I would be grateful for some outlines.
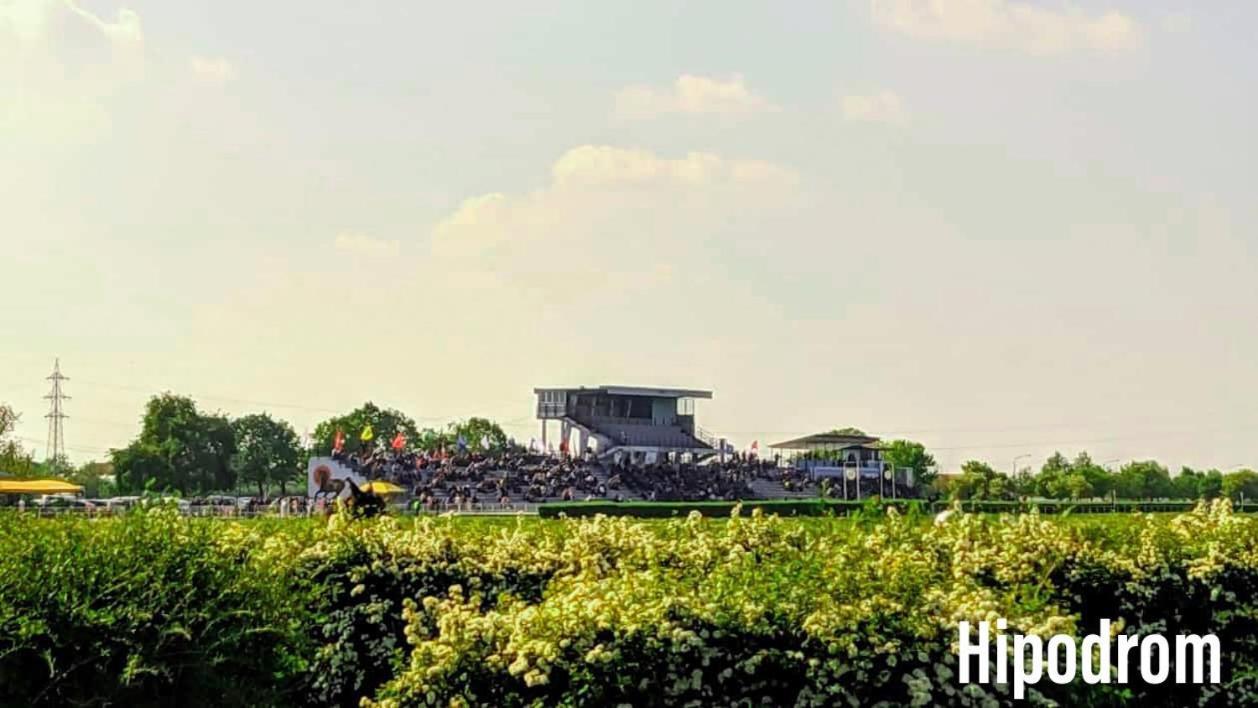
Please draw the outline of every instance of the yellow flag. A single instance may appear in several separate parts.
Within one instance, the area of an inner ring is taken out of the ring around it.
[[[360,436],[360,439],[365,442],[374,439],[374,433],[371,425],[369,422],[364,428]]]

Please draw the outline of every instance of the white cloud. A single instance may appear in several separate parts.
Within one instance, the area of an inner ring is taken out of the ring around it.
[[[143,35],[140,19],[137,13],[129,9],[123,8],[118,10],[116,21],[109,22],[94,14],[81,8],[72,0],[65,0],[65,6],[78,17],[96,28],[116,46],[139,45],[143,43]]]
[[[896,93],[886,90],[869,95],[846,95],[841,100],[841,105],[844,116],[850,120],[867,122],[902,123],[906,117],[902,101]]]
[[[681,113],[690,114],[740,114],[779,111],[773,103],[749,90],[743,76],[736,74],[726,80],[715,78],[683,74],[669,87],[656,87],[644,85],[635,85],[624,88],[616,95],[616,112],[621,115],[636,118],[646,118],[667,114]]]
[[[563,188],[578,185],[615,185],[650,184],[661,186],[707,186],[742,183],[787,183],[795,179],[792,172],[763,161],[747,160],[727,160],[711,153],[692,152],[681,158],[662,158],[649,151],[603,146],[586,145],[569,150],[557,160],[551,170],[556,187]]]
[[[122,89],[141,80],[145,72],[144,39],[139,15],[129,9],[118,9],[111,20],[88,11],[69,0],[0,0],[0,133],[22,136],[20,143],[30,149],[49,144],[62,148],[102,139],[112,128],[109,103]]]
[[[231,81],[236,75],[236,70],[232,63],[222,57],[213,57],[193,56],[190,61],[190,69],[195,76],[210,83],[221,84]]]
[[[795,194],[799,177],[791,170],[762,161],[733,159],[697,152],[671,159],[648,151],[588,145],[569,150],[551,166],[551,184],[528,194],[491,193],[466,200],[433,230],[433,251],[442,272],[459,272],[461,282],[477,282],[483,287],[506,286],[514,296],[542,292],[552,299],[619,289],[654,286],[680,272],[692,276],[739,238],[764,238],[764,234],[750,226],[758,214],[781,208]]]
[[[334,245],[337,250],[343,253],[361,256],[376,257],[395,256],[400,253],[400,245],[398,241],[378,239],[360,232],[346,231],[336,235]]]
[[[19,44],[32,45],[51,43],[56,45],[63,40],[62,34],[75,32],[77,26],[90,28],[116,49],[127,50],[142,47],[144,39],[141,21],[138,13],[126,8],[117,9],[115,19],[111,21],[82,8],[73,0],[0,0],[0,46],[6,45],[6,40],[16,40]]]
[[[1005,47],[1041,55],[1077,50],[1121,51],[1138,46],[1141,40],[1141,28],[1131,17],[1113,10],[1098,14],[1089,14],[1065,3],[1054,9],[1044,5],[1010,0],[870,0],[874,22],[887,29],[922,39],[945,40]]]

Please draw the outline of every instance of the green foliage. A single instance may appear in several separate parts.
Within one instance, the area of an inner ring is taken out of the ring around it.
[[[437,430],[430,428],[425,428],[420,433],[419,437],[414,446],[418,449],[430,453],[434,453],[443,449],[453,451],[456,446],[457,436],[449,430]]]
[[[1094,463],[1086,452],[1081,452],[1073,461],[1066,458],[1059,452],[1055,452],[1043,465],[1040,472],[1022,492],[1022,495],[1056,499],[1076,499],[1105,497],[1114,489],[1115,477],[1102,467]]]
[[[83,487],[83,495],[89,498],[99,498],[112,496],[116,489],[116,485],[113,481],[113,467],[111,463],[90,461],[81,465],[72,472],[69,477],[70,481]]]
[[[381,519],[332,530],[300,558],[297,576],[307,578],[315,590],[310,623],[318,649],[300,678],[309,701],[314,705],[358,706],[360,696],[370,696],[397,673],[406,661],[404,603],[446,591],[452,584],[486,589],[485,607],[489,607],[500,592],[536,600],[549,577],[556,571],[555,562],[535,565],[527,562],[507,566],[490,560],[491,556],[531,542],[528,537],[498,538],[494,544],[485,543],[486,538],[474,533],[453,533],[450,525],[425,519],[402,531],[393,519]]]
[[[1091,705],[1253,704],[1258,697],[1257,518],[1236,515],[1226,501],[1177,515],[1079,516],[1084,511],[1183,509],[1185,502],[1048,502],[1045,507],[1070,516],[957,514],[941,525],[922,514],[925,502],[866,503],[841,506],[848,516],[792,519],[736,507],[724,521],[704,519],[701,504],[684,517],[652,522],[602,517],[549,521],[444,517],[233,521],[182,518],[165,509],[106,519],[40,519],[28,514],[0,514],[0,705],[257,706],[376,706],[707,705],[1015,705],[1006,686],[959,686],[952,644],[958,621],[1006,617],[1013,633],[1093,632],[1100,617],[1118,621],[1125,631],[1218,633],[1224,652],[1224,684],[1218,686],[1037,684],[1026,704]],[[1029,510],[1021,501],[963,501],[976,511]]]
[[[1175,478],[1161,465],[1153,461],[1133,461],[1114,473],[1095,463],[1086,452],[1080,452],[1072,461],[1058,452],[1047,458],[1037,475],[1021,469],[1012,479],[984,463],[972,461],[963,466],[962,475],[935,480],[936,487],[954,499],[1005,499],[1022,498],[1072,500],[1113,498],[1132,500],[1172,499],[1191,500],[1209,500],[1225,496],[1235,501],[1258,498],[1258,473],[1246,469],[1224,474],[1215,469],[1202,472],[1186,467]]]
[[[248,546],[232,546],[215,524],[182,519],[169,510],[159,510],[98,523],[87,519],[44,521],[20,514],[0,514],[0,705],[27,706],[110,705],[254,706],[283,704],[284,684],[275,677],[292,672],[304,644],[297,619],[302,599],[289,591],[280,567],[261,561]]]
[[[606,501],[545,503],[538,506],[538,515],[544,519],[569,518],[585,518],[599,516],[653,519],[682,518],[694,512],[704,517],[718,518],[728,516],[736,507],[747,511],[761,510],[765,513],[783,516],[804,517],[848,516],[873,513],[881,515],[892,507],[903,513],[938,513],[957,505],[962,511],[993,514],[1024,513],[1063,514],[1118,514],[1191,511],[1198,503],[1185,500],[1144,501],[1136,500],[1101,501],[1097,500],[1022,500],[984,499],[975,497],[963,501],[903,499],[872,499],[862,500],[822,499],[770,500],[737,502],[717,501],[677,502],[612,502]],[[1251,500],[1236,510],[1246,512],[1258,511],[1258,500]]]
[[[1200,472],[1184,466],[1178,476],[1172,478],[1172,493],[1174,497],[1189,499],[1214,499],[1223,495],[1224,481],[1224,476],[1218,469]]]
[[[498,424],[485,418],[473,417],[463,421],[451,423],[448,429],[450,438],[457,441],[460,436],[465,440],[470,450],[483,450],[482,441],[488,436],[491,451],[500,451],[508,445],[508,437]]]
[[[1242,499],[1247,500],[1258,500],[1258,472],[1246,469],[1232,472],[1224,476],[1220,486],[1222,495],[1230,499],[1238,501]]]
[[[487,606],[491,593],[468,583],[405,604],[411,653],[403,671],[367,704],[384,708],[417,705],[1015,705],[1005,686],[958,684],[951,644],[958,620],[1005,616],[1013,631],[1039,633],[1095,631],[1095,618],[1105,616],[1146,632],[1172,627],[1224,635],[1226,683],[1218,687],[1038,683],[1027,703],[1070,705],[1185,705],[1213,697],[1243,704],[1257,698],[1252,681],[1258,632],[1251,605],[1258,567],[1250,550],[1258,540],[1258,521],[1233,517],[1224,506],[1167,519],[1141,519],[1084,527],[1030,515],[993,521],[966,515],[940,527],[893,516],[878,520],[793,522],[774,517],[736,518],[725,524],[703,523],[697,514],[654,527],[624,520],[593,519],[565,529],[582,542],[556,551],[565,561],[537,600],[500,596]],[[525,558],[552,557],[556,552],[545,547]],[[1104,598],[1104,613],[1091,611]]]
[[[333,417],[317,425],[314,432],[314,451],[316,455],[327,455],[331,453],[337,431],[344,432],[344,449],[348,454],[381,446],[388,446],[399,431],[412,443],[421,438],[413,419],[394,409],[380,407],[371,402],[367,402],[358,408],[344,415]],[[373,437],[370,441],[361,441],[361,434],[367,425],[371,426]]]
[[[1123,466],[1117,474],[1114,483],[1114,491],[1118,497],[1126,499],[1145,499],[1170,497],[1175,493],[1168,470],[1163,466],[1154,461],[1133,461]]]
[[[906,440],[894,440],[881,445],[883,460],[897,468],[912,468],[915,482],[920,487],[927,487],[934,483],[936,475],[934,471],[936,462],[934,457],[928,453],[924,445],[917,442]]]
[[[557,518],[564,516],[572,518],[591,517],[599,515],[641,518],[673,518],[684,517],[693,512],[708,517],[727,517],[734,508],[741,506],[746,509],[759,508],[771,513],[787,516],[822,516],[837,510],[856,509],[861,503],[854,501],[817,499],[777,500],[755,502],[726,502],[722,501],[678,502],[562,502],[543,504],[538,507],[539,516],[543,518]]]
[[[165,393],[151,398],[145,409],[140,436],[124,449],[111,451],[111,458],[120,490],[139,491],[151,484],[159,489],[175,490],[185,494],[228,489],[234,486],[235,478],[230,461],[236,450],[235,436],[230,421],[224,416],[201,413],[190,398]]]
[[[257,486],[259,496],[264,496],[266,487],[273,484],[279,485],[284,494],[286,485],[297,480],[301,474],[299,466],[301,453],[300,442],[296,433],[288,423],[272,419],[268,414],[255,414],[236,419],[232,423],[237,449],[232,461],[233,468],[238,478],[248,484]]]
[[[950,492],[954,499],[978,499],[982,500],[1009,499],[1015,495],[1010,479],[984,462],[972,460],[963,464],[961,476],[954,481]]]
[[[6,404],[0,404],[0,472],[13,477],[22,478],[32,476],[36,466],[31,454],[19,441],[11,436],[21,416],[15,410]]]

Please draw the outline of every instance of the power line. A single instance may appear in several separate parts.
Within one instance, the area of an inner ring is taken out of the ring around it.
[[[98,453],[106,453],[110,451],[110,448],[75,445],[66,445],[64,449],[77,452]],[[34,444],[37,444],[45,441],[38,438],[18,436],[14,436],[15,439]]]
[[[70,398],[63,393],[61,386],[62,382],[70,380],[61,374],[59,366],[59,358],[55,359],[53,373],[46,378],[52,382],[52,391],[43,398],[50,400],[50,412],[45,416],[48,420],[48,433],[45,448],[45,460],[54,472],[60,469],[66,460],[64,434],[64,420],[68,417],[63,411],[62,403]]]
[[[1011,443],[1001,442],[984,443],[955,446],[931,446],[932,450],[942,452],[1039,446],[1064,446],[1098,444],[1128,440],[1135,440],[1166,436],[1201,434],[1203,430],[1188,430],[1179,425],[1177,430],[1169,432],[1156,432],[1085,439]],[[994,428],[931,428],[878,432],[884,437],[933,434],[978,433],[982,434],[1067,428],[1084,428],[1094,426],[1096,422],[1072,421],[1070,422],[1042,423]],[[264,407],[300,410],[338,416],[344,411],[318,406],[287,402],[262,401],[222,396],[187,393],[195,399]],[[805,435],[816,431],[724,430],[712,430],[712,434],[730,437],[754,436],[759,437],[778,435],[787,436]],[[77,379],[78,384],[136,392],[151,395],[156,388]],[[522,429],[535,423],[532,418],[514,417],[498,422],[504,427]],[[120,427],[134,427],[138,423],[75,417],[82,422]],[[472,416],[411,416],[416,421],[446,422],[468,418]],[[58,437],[64,435],[64,428],[59,426]],[[61,395],[62,400],[68,400],[69,396]],[[50,442],[47,448],[52,449],[55,445]],[[50,417],[50,432],[54,420]],[[480,417],[489,417],[481,412]],[[69,380],[62,376],[61,381]],[[72,447],[68,449],[87,449]],[[66,417],[62,411],[61,418]]]
[[[186,392],[182,394],[200,400],[255,406],[266,408],[283,408],[332,415],[340,415],[345,411],[305,404],[265,401],[210,395],[192,392]],[[159,389],[78,379],[79,384],[141,393],[152,395],[154,391]],[[407,416],[417,421],[445,422],[467,418],[473,416]],[[516,418],[501,424],[526,425],[526,419]],[[110,421],[106,424],[121,424],[123,423]]]

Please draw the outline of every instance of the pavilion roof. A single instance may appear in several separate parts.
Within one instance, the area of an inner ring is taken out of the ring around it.
[[[712,399],[712,391],[693,389],[684,389],[660,387],[624,386],[616,385],[602,385],[593,387],[547,388],[535,388],[534,393],[552,392],[581,393],[591,393],[622,396],[647,396],[657,398],[683,398]]]
[[[770,448],[789,450],[810,450],[821,449],[838,450],[853,447],[876,447],[880,439],[874,436],[832,432],[823,432],[786,441],[772,444]]]

